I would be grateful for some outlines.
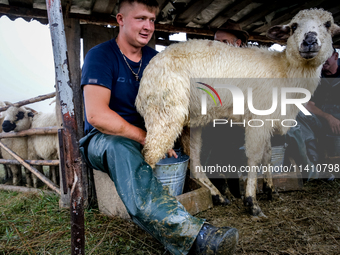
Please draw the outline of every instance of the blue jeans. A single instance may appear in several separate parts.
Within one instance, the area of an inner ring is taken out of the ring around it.
[[[145,162],[141,152],[142,146],[137,142],[124,137],[103,134],[94,128],[89,134],[80,140],[80,149],[84,158],[89,166],[93,168],[107,173],[115,184],[118,193],[133,221],[159,241],[173,254],[187,254],[203,224],[204,220],[191,216],[179,202],[164,189],[162,185],[153,174],[152,168]]]

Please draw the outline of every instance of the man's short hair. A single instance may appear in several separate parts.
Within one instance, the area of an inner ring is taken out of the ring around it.
[[[122,4],[127,3],[131,5],[136,2],[137,3],[143,4],[148,7],[152,9],[155,9],[158,13],[159,8],[159,4],[158,4],[157,0],[120,0],[119,3],[118,7],[118,11],[119,13],[122,5]]]

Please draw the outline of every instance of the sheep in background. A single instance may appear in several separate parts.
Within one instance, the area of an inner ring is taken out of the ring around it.
[[[56,126],[57,121],[55,113],[50,113],[34,112],[24,107],[18,107],[10,106],[6,112],[6,116],[3,125],[3,129],[5,132],[16,131],[16,132],[32,128],[46,127],[51,126]],[[26,154],[23,153],[24,149],[20,154],[14,149],[12,149],[24,159],[33,160],[39,159],[50,160],[58,159],[59,148],[57,134],[53,135],[32,135],[27,138],[25,137]],[[38,187],[38,178],[34,175],[32,176],[31,172],[27,170],[26,173],[26,178],[27,186],[32,186],[36,188]],[[57,167],[53,166],[50,166],[50,179],[56,184],[58,184],[57,177]],[[43,174],[42,166],[35,166],[35,168]],[[23,113],[24,110],[29,111],[28,115]],[[8,138],[9,140],[14,138]],[[20,145],[24,147],[24,144]]]
[[[28,159],[37,159],[52,160],[59,159],[59,151],[58,138],[56,133],[51,135],[33,135],[28,138]],[[30,128],[38,128],[52,126],[57,126],[57,119],[55,113],[46,113],[40,112],[35,114]],[[59,185],[57,178],[58,178],[58,167],[54,166],[50,166],[49,178],[56,184]],[[33,174],[33,187],[37,186],[38,179]],[[42,168],[42,166],[37,166],[38,170]]]
[[[11,178],[12,178],[12,173],[10,169],[7,165],[3,165],[5,173],[5,177],[4,180],[6,181]],[[5,111],[1,112],[0,113],[0,134],[2,131],[2,124],[4,120],[5,116]],[[0,101],[0,108],[4,107],[8,104],[10,104],[11,103],[7,102]],[[0,152],[0,158],[3,158],[1,153],[1,149]]]
[[[12,131],[16,132],[27,129],[30,127],[32,119],[34,115],[32,111],[27,109],[24,107],[9,107],[6,111],[3,123],[2,124],[2,128],[4,132],[8,132]],[[17,154],[24,159],[27,159],[28,155],[27,150],[27,137],[17,137],[15,138],[5,138],[1,139],[3,144],[13,151]],[[8,165],[11,171],[13,176],[13,185],[17,186],[20,185],[22,178],[21,165]],[[4,159],[14,159],[8,152],[1,148],[1,152]],[[26,181],[27,179],[27,172],[31,173],[25,169],[26,173]]]
[[[265,95],[272,95],[272,87],[299,87],[307,89],[312,95],[318,84],[322,65],[332,52],[332,36],[340,33],[340,28],[335,24],[331,13],[320,9],[311,9],[299,12],[287,26],[276,26],[270,29],[267,34],[270,38],[276,40],[287,41],[287,48],[282,52],[269,51],[265,48],[237,48],[216,41],[196,40],[171,45],[152,59],[144,71],[136,101],[136,108],[144,118],[147,131],[147,135],[143,152],[147,163],[154,167],[156,162],[173,146],[176,138],[182,134],[181,141],[188,141],[190,137],[189,132],[183,132],[183,128],[190,126],[191,137],[191,144],[183,143],[184,151],[191,156],[191,173],[210,189],[212,195],[218,198],[221,203],[225,202],[223,196],[213,185],[204,173],[195,173],[195,166],[201,166],[200,159],[202,126],[206,125],[214,119],[219,119],[227,117],[235,121],[254,119],[263,119],[264,116],[254,115],[245,107],[245,116],[232,115],[232,108],[233,104],[231,94],[224,90],[219,92],[223,102],[223,106],[215,106],[208,102],[208,115],[200,115],[201,96],[196,88],[197,84],[190,84],[190,78],[308,78],[313,81],[299,83],[300,79],[290,79],[293,83],[279,84],[275,83],[259,84],[253,87],[253,94],[259,103],[254,105],[256,109],[269,109],[271,105],[271,96],[266,100]],[[270,137],[274,131],[284,135],[289,129],[278,125],[273,126],[267,122],[262,128],[255,128],[245,127],[245,146],[249,166],[256,166],[261,163],[269,165],[271,156]],[[249,172],[244,203],[248,206],[252,215],[264,216],[257,202],[256,197],[257,174]],[[295,119],[299,109],[289,105],[284,119]],[[264,180],[270,197],[273,187],[270,173]],[[283,119],[278,109],[265,118],[270,119]],[[249,84],[236,84],[246,95]]]

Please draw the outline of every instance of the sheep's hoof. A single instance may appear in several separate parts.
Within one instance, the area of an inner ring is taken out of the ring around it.
[[[272,200],[272,195],[274,190],[273,189],[273,188],[268,185],[266,185],[268,184],[264,182],[263,185],[263,191],[267,196],[268,200]]]
[[[252,197],[248,196],[250,197],[245,198],[244,201],[244,205],[248,208],[249,212],[252,216],[262,217],[266,218],[267,216],[264,214],[263,213],[261,209],[258,205],[256,201],[254,202]]]
[[[222,196],[218,195],[212,195],[212,200],[214,205],[220,205],[225,206],[230,204],[231,202],[226,198]]]

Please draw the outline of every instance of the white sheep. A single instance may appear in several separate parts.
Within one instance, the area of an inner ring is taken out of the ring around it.
[[[195,166],[200,166],[201,137],[202,127],[215,119],[227,118],[237,121],[256,119],[295,119],[299,109],[290,105],[287,108],[287,116],[281,116],[279,109],[267,116],[263,116],[252,114],[245,104],[245,115],[232,115],[233,104],[231,93],[226,90],[218,90],[224,106],[215,106],[209,99],[207,115],[201,115],[201,91],[197,89],[197,83],[190,84],[190,78],[294,78],[289,80],[285,79],[258,79],[251,79],[255,84],[235,83],[246,96],[248,87],[252,87],[254,100],[256,109],[270,109],[272,101],[272,88],[296,87],[308,89],[312,95],[318,84],[322,65],[332,53],[332,36],[340,33],[340,28],[334,22],[331,13],[320,9],[301,10],[288,25],[272,27],[267,33],[270,38],[287,42],[287,48],[282,52],[270,51],[266,48],[251,47],[247,48],[238,48],[215,41],[203,40],[192,40],[187,42],[171,45],[152,59],[144,72],[136,102],[137,109],[144,118],[147,131],[147,135],[143,152],[146,162],[154,167],[156,162],[173,146],[176,139],[180,134],[185,153],[190,154],[191,160],[190,170],[192,175],[197,178],[210,189],[213,196],[217,196],[221,203],[225,201],[222,195],[212,184],[204,173],[195,172]],[[279,122],[272,127],[270,122],[266,122],[264,126],[260,128],[245,127],[245,146],[249,166],[257,166],[261,163],[266,165],[270,163],[271,153],[270,137],[274,131],[283,134],[287,132],[289,128],[282,127]],[[244,201],[252,215],[264,216],[256,200],[257,173],[249,173]],[[273,189],[273,184],[269,173],[264,181],[269,195]],[[182,132],[184,127],[190,126],[190,132]],[[291,98],[297,98],[302,95],[294,93]],[[189,141],[191,135],[190,145],[185,141]]]
[[[9,107],[6,112],[2,126],[3,131],[6,132],[14,131],[16,132],[27,129],[30,127],[33,115],[34,115],[32,111],[27,109],[24,107]],[[17,154],[24,159],[27,159],[28,156],[27,151],[27,137],[18,137],[14,138],[5,138],[1,139],[2,143]],[[8,165],[12,173],[13,179],[13,185],[18,186],[21,182],[22,178],[21,165]],[[14,159],[8,152],[1,148],[1,152],[4,159]],[[26,179],[27,177],[28,169],[25,169],[26,173]]]
[[[6,112],[6,116],[3,125],[3,130],[6,132],[15,131],[17,132],[32,128],[37,128],[51,126],[56,126],[57,122],[56,114],[54,113],[33,112],[25,107],[18,107],[10,106]],[[53,135],[33,135],[26,138],[20,138],[22,143],[25,141],[26,145],[22,144],[21,153],[19,153],[13,149],[18,154],[25,159],[34,160],[38,159],[51,160],[58,159],[58,154],[59,148],[57,134]],[[26,173],[26,181],[28,186],[32,186],[36,188],[38,185],[38,178],[34,175],[32,176],[31,172],[27,170]],[[57,168],[54,166],[50,166],[50,177],[53,182],[57,184]],[[42,166],[36,166],[36,169],[43,173]],[[26,154],[24,154],[24,148],[26,148]],[[29,112],[26,115],[25,110]],[[15,138],[15,144],[16,142],[18,138]],[[12,137],[5,140],[13,139]]]
[[[28,141],[28,159],[31,160],[35,159],[54,160],[59,159],[59,150],[58,139],[57,134],[53,134],[49,135],[35,135],[29,136]],[[40,112],[35,114],[31,124],[31,128],[39,128],[51,126],[57,126],[57,118],[55,113],[46,113]],[[58,184],[57,175],[58,177],[58,167],[54,166],[50,166],[49,178],[56,184]],[[38,179],[33,175],[33,186],[37,186]],[[42,171],[42,166],[37,166],[36,168]]]
[[[12,178],[12,173],[10,169],[7,165],[3,165],[5,173],[5,178],[3,179],[7,180],[11,178]],[[2,124],[4,120],[5,116],[5,111],[1,112],[0,113],[0,134],[2,131]],[[4,107],[10,102],[6,102],[0,101],[0,108]],[[3,158],[1,153],[1,149],[0,152],[0,158]]]

